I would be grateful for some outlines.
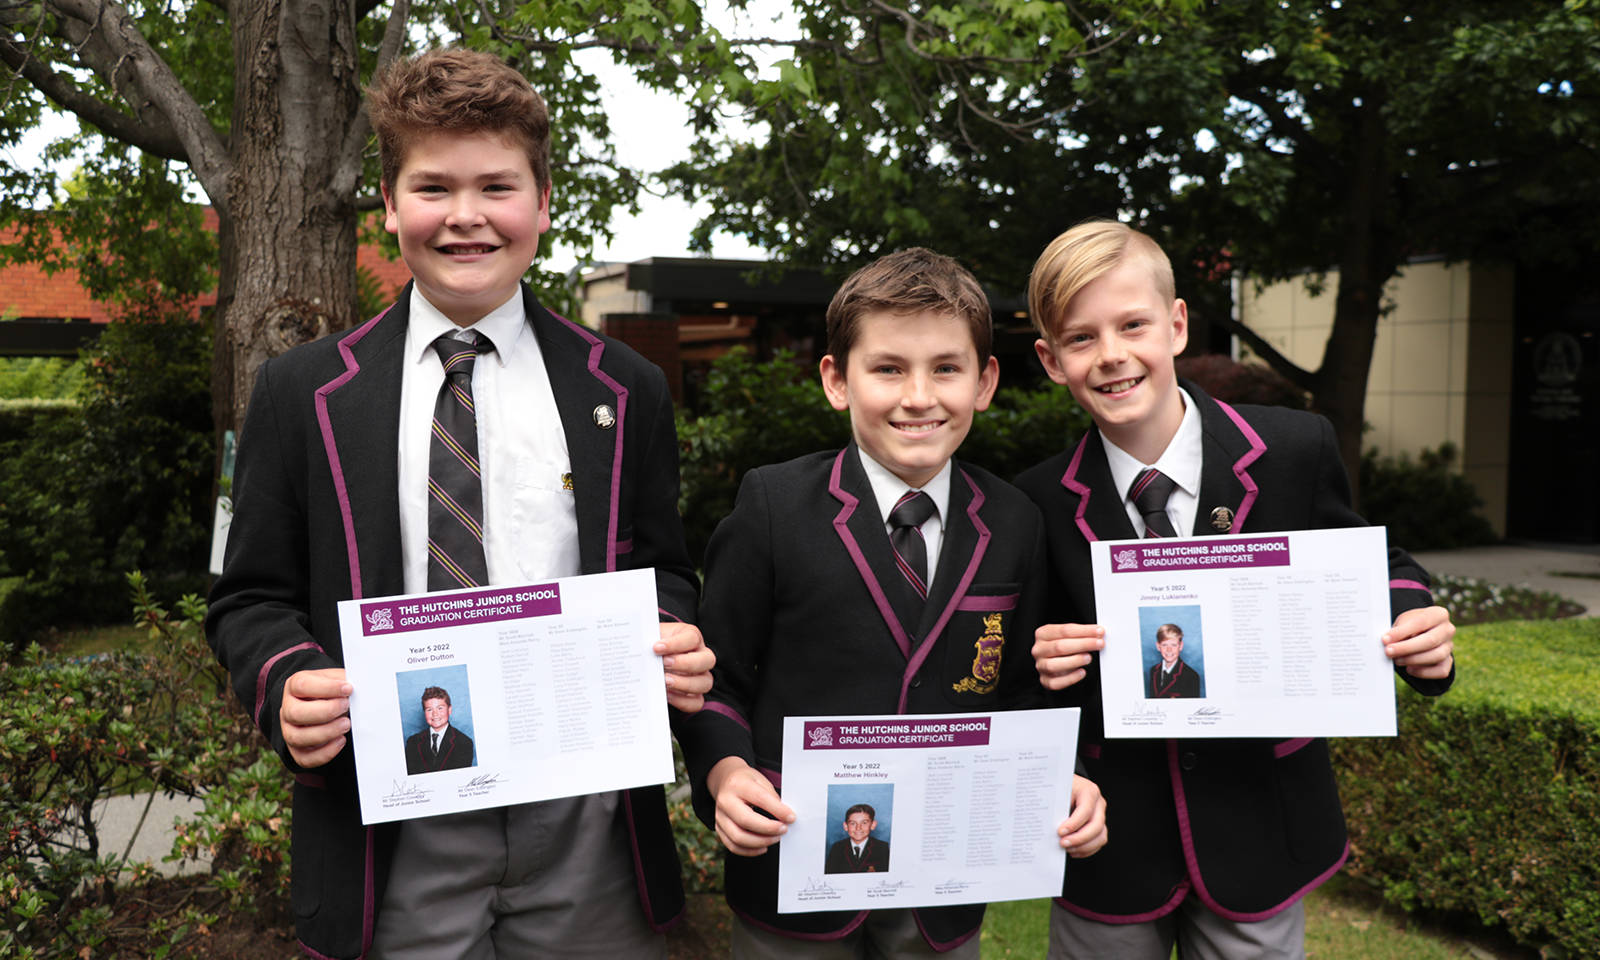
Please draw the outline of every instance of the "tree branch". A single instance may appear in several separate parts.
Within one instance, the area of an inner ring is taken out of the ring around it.
[[[78,59],[109,83],[141,117],[161,116],[182,148],[182,157],[218,208],[226,208],[227,178],[232,165],[224,141],[168,65],[151,46],[126,8],[116,0],[45,0],[51,9],[77,23],[64,25],[78,34]]]
[[[1218,316],[1209,319],[1244,341],[1271,367],[1299,388],[1308,392],[1315,392],[1315,376],[1289,359],[1258,333],[1230,316]]]
[[[345,202],[356,191],[364,165],[363,158],[368,138],[371,131],[370,119],[365,109],[359,109],[346,132],[329,185],[330,199],[335,203]],[[409,13],[409,0],[394,0],[380,45],[373,75],[377,76],[399,56],[404,40],[406,23]],[[361,5],[369,10],[377,5],[364,0]]]
[[[55,71],[7,38],[0,37],[0,61],[60,106],[99,129],[110,138],[128,143],[151,155],[179,162],[186,161],[186,154],[180,140],[170,126],[140,121],[107,102],[84,92],[68,77]]]

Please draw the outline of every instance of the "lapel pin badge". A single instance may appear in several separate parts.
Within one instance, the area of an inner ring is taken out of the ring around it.
[[[607,430],[612,429],[616,423],[616,418],[613,408],[607,404],[599,404],[592,411],[593,420],[599,428]]]
[[[1227,507],[1220,506],[1213,509],[1210,515],[1210,521],[1213,528],[1219,532],[1227,532],[1231,529],[1234,513]]]

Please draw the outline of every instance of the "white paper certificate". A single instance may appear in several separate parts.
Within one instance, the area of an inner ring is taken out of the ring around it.
[[[561,579],[546,583],[340,602],[339,614],[347,677],[352,686],[350,713],[363,823],[369,824],[669,782],[674,779],[662,661],[651,649],[659,636],[654,571],[644,569]]]
[[[1396,723],[1393,670],[1379,639],[1390,624],[1386,532],[1381,526],[1238,536],[1091,542],[1096,607],[1106,640],[1100,656],[1105,729],[1107,737],[1287,737],[1395,735]]]
[[[797,815],[779,847],[778,912],[791,912],[947,905],[1055,896],[1060,892],[1066,859],[1055,830],[1068,814],[1079,718],[1078,708],[950,715],[898,715],[785,719],[782,796]]]

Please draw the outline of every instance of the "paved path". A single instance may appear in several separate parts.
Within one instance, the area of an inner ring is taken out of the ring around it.
[[[1600,545],[1512,543],[1458,550],[1417,552],[1414,556],[1429,572],[1474,577],[1501,585],[1520,585],[1551,592],[1584,605],[1588,616],[1600,616]]]

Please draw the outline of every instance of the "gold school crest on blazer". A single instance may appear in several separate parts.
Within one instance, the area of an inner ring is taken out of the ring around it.
[[[961,693],[987,694],[995,691],[1004,645],[1003,612],[994,612],[983,618],[984,632],[975,642],[975,656],[972,662],[971,674],[952,685],[953,691]]]

